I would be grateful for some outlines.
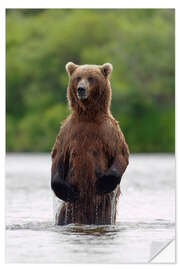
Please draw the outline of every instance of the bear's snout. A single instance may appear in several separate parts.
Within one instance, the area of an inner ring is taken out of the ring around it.
[[[82,100],[86,99],[88,95],[87,94],[88,87],[88,83],[86,79],[81,79],[77,86],[77,97],[81,100]]]
[[[77,89],[77,95],[79,99],[86,99],[87,97],[86,88],[82,86],[79,86]]]

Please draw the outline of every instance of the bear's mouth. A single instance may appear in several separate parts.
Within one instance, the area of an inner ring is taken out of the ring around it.
[[[83,100],[87,99],[87,95],[85,94],[81,94],[77,93],[77,95],[78,99]]]

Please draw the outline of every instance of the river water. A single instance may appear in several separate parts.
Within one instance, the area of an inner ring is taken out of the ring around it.
[[[121,195],[119,200],[118,209],[117,224],[104,226],[70,224],[65,226],[54,226],[53,195],[50,189],[50,170],[51,164],[50,155],[46,154],[7,154],[6,159],[6,262],[11,263],[126,263],[146,263],[150,261],[151,257],[170,241],[175,238],[175,162],[174,155],[164,154],[141,154],[131,155],[129,165],[125,173],[121,183]]]

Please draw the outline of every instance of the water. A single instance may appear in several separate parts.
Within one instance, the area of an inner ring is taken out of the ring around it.
[[[162,247],[175,237],[175,231],[174,227],[175,217],[175,161],[173,155],[131,155],[129,166],[122,180],[121,189],[122,193],[119,200],[118,209],[117,224],[103,226],[70,224],[65,226],[54,226],[53,200],[53,196],[50,190],[50,171],[51,163],[50,156],[46,154],[8,154],[6,160],[6,254],[6,261],[9,263],[144,263],[149,261],[153,254],[154,247]]]

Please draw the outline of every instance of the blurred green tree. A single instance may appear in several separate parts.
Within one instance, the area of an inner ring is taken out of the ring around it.
[[[6,16],[6,88],[6,108],[7,112],[6,125],[7,151],[50,151],[59,129],[59,124],[68,114],[66,91],[68,79],[64,66],[69,61],[73,61],[78,64],[102,64],[106,62],[112,63],[114,67],[111,79],[112,89],[112,104],[111,109],[113,114],[119,122],[130,148],[131,152],[174,152],[174,146],[174,25],[174,9],[168,9],[84,9],[8,9]]]

